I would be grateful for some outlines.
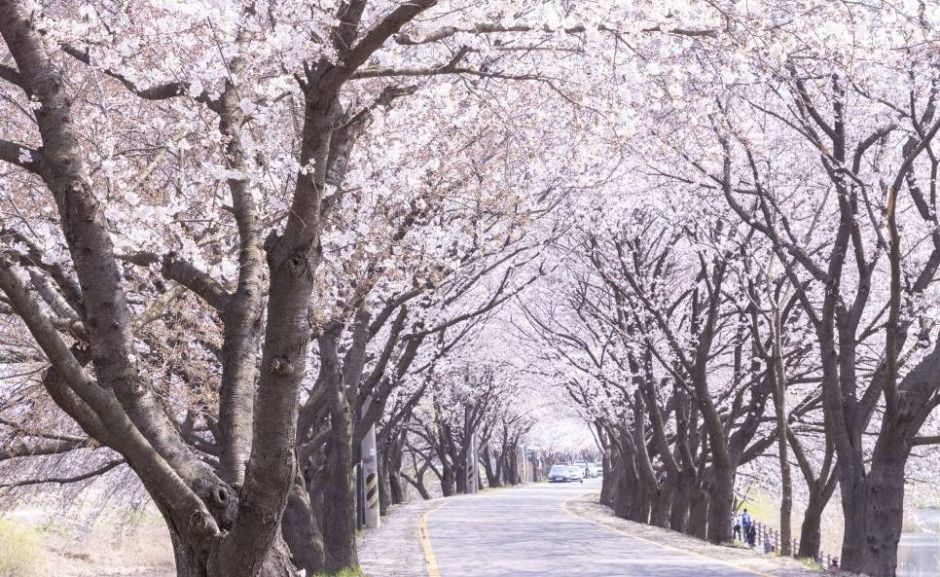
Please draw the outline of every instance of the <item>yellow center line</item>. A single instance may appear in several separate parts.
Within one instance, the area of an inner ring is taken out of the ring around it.
[[[621,530],[606,523],[578,515],[569,509],[569,502],[594,493],[585,493],[585,494],[567,499],[561,503],[561,507],[567,514],[574,518],[592,523],[614,533],[649,543],[661,548],[690,555],[711,562],[720,564],[761,577],[778,577],[771,574],[765,573],[731,561],[724,560],[659,542]],[[440,577],[435,574],[430,577]]]
[[[427,521],[430,515],[444,506],[447,502],[445,501],[426,512],[421,516],[419,524],[419,535],[424,555],[428,577],[441,577],[438,567],[435,553],[431,544]]]

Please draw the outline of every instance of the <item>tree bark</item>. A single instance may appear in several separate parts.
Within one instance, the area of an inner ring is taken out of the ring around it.
[[[906,440],[906,420],[899,416],[899,424],[884,423],[873,453],[870,471],[866,480],[865,518],[867,533],[864,543],[865,572],[872,577],[895,577],[897,562],[897,549],[902,529],[905,486],[905,467],[911,447]]]
[[[698,486],[691,491],[692,499],[692,504],[690,509],[687,534],[702,539],[706,539],[707,535],[709,504],[709,493]]]
[[[709,541],[715,545],[732,541],[731,528],[731,522],[733,511],[734,495],[733,491],[735,475],[732,467],[714,466],[711,471],[711,477],[709,485],[708,516],[708,525],[707,536]]]
[[[783,328],[779,305],[775,302],[773,306],[773,342],[771,359],[774,365],[774,400],[777,425],[777,440],[781,478],[781,501],[779,522],[781,542],[777,544],[779,553],[786,556],[792,555],[792,529],[791,525],[792,509],[792,479],[789,459],[788,442],[789,428],[786,404],[786,375],[783,356],[782,335]]]
[[[323,537],[317,522],[317,516],[313,508],[310,495],[303,479],[299,477],[292,487],[288,498],[288,502],[282,521],[282,533],[289,549],[295,566],[299,569],[306,571],[306,575],[312,575],[325,569],[325,555]]]
[[[328,387],[331,429],[325,477],[323,485],[323,527],[326,570],[334,572],[345,570],[359,571],[356,539],[356,501],[353,474],[354,450],[353,446],[354,428],[352,413],[345,390],[343,374],[339,364],[336,348],[337,333],[328,332],[319,338],[321,359],[324,367],[324,381],[322,386]]]
[[[819,559],[821,544],[821,520],[825,505],[816,495],[811,494],[808,504],[804,512],[803,521],[801,527],[799,547],[797,557],[809,559]]]
[[[497,475],[497,471],[494,470],[489,445],[483,449],[482,455],[482,459],[488,487],[493,488],[500,487],[503,485]]]
[[[688,532],[691,500],[691,485],[693,481],[684,473],[677,480],[677,485],[673,493],[674,497],[670,513],[669,526],[672,530],[684,533]]]

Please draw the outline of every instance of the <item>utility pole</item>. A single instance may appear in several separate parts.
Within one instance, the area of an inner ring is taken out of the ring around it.
[[[479,474],[478,469],[477,438],[475,430],[469,437],[469,446],[466,453],[467,457],[466,464],[466,491],[468,494],[477,493],[479,489],[478,484]]]
[[[522,484],[525,484],[529,482],[528,473],[529,466],[527,452],[525,445],[521,445],[518,449],[519,452],[518,461],[521,465],[520,478]]]
[[[377,528],[381,525],[379,494],[378,486],[379,478],[378,473],[376,431],[373,423],[360,444],[362,473],[361,477],[364,485],[364,513],[365,527],[371,529]],[[371,401],[371,397],[363,405],[363,413],[367,410]]]

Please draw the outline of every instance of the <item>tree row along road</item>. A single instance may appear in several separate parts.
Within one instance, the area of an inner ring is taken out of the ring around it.
[[[752,577],[762,574],[618,532],[568,512],[564,502],[599,487],[595,480],[582,484],[556,485],[537,484],[511,490],[493,491],[480,495],[448,501],[440,508],[427,514],[422,530],[429,577],[709,577]]]

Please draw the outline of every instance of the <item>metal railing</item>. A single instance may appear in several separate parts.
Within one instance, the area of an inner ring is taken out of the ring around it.
[[[768,553],[780,553],[779,546],[781,539],[779,530],[766,524],[754,521],[755,539],[753,546],[759,550]],[[820,551],[818,557],[814,560],[821,565],[823,569],[828,569],[834,566],[838,567],[838,558],[827,553]],[[799,540],[795,539],[791,539],[790,556],[796,558],[799,550]],[[746,533],[742,526],[740,533],[735,532],[734,537],[738,541],[749,544]]]

